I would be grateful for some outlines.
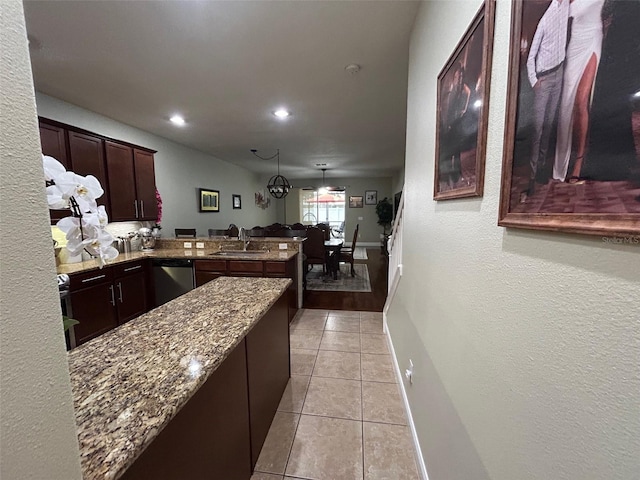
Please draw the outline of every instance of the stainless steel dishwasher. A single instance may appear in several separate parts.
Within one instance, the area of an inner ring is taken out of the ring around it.
[[[153,259],[153,268],[155,288],[156,307],[161,305],[193,289],[195,285],[193,267],[193,261],[189,259]]]

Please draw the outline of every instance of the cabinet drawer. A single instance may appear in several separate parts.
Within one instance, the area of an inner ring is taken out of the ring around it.
[[[263,261],[229,261],[229,272],[231,273],[235,272],[258,273],[262,274],[263,270]]]
[[[127,275],[142,272],[145,270],[146,263],[145,259],[132,262],[128,262],[116,265],[112,267],[115,277],[120,277],[124,275]]]
[[[195,263],[195,267],[196,271],[212,271],[224,273],[226,272],[226,260],[197,260]]]
[[[70,291],[74,291],[94,285],[106,282],[111,282],[113,278],[113,271],[111,267],[103,267],[105,268],[70,275]]]
[[[285,274],[286,272],[286,262],[282,262],[266,261],[265,264],[265,273],[270,274]]]

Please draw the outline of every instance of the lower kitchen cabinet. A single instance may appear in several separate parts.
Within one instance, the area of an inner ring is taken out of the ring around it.
[[[296,257],[285,261],[241,260],[197,260],[194,262],[196,286],[197,287],[221,276],[254,277],[281,278],[292,278],[292,284],[286,294],[289,304],[288,312],[290,322],[297,312],[297,288]]]
[[[148,260],[126,263],[115,266],[78,274],[70,275],[70,292],[71,316],[79,322],[74,328],[76,346],[84,343],[146,312],[151,304],[149,300],[149,273]]]
[[[253,328],[164,428],[120,478],[124,480],[169,480],[198,479],[249,480],[290,375],[289,358],[289,332],[287,314],[287,299],[283,296],[278,299]]]

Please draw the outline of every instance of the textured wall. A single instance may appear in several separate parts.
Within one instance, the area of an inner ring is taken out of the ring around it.
[[[207,236],[207,228],[227,228],[230,223],[249,227],[259,224],[270,224],[276,220],[276,209],[273,205],[263,211],[254,204],[254,192],[265,187],[257,175],[245,169],[168,140],[38,92],[36,97],[39,115],[88,130],[96,133],[156,150],[155,159],[156,184],[163,200],[163,215],[162,219],[163,235],[172,237],[174,228],[196,228],[199,236]],[[208,188],[220,191],[220,212],[198,212],[199,197],[198,188]],[[242,209],[232,209],[232,193],[241,195]]]
[[[436,77],[481,4],[477,2],[423,2],[411,39],[405,183],[404,275],[388,319],[400,367],[405,368],[410,357],[416,363],[413,387],[406,386],[430,480],[482,479],[509,480],[636,479],[640,468],[640,246],[607,244],[602,238],[501,228],[497,226],[510,26],[510,1],[498,1],[491,91],[485,191],[484,198],[438,202],[432,201],[436,102]]]
[[[0,6],[1,54],[0,83],[2,94],[0,117],[0,173],[0,370],[0,476],[3,480],[46,479],[81,479],[75,423],[59,302],[55,282],[55,272],[36,117],[35,103],[22,5],[21,1],[1,1]]]

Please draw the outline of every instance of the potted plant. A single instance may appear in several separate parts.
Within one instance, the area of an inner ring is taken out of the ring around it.
[[[392,224],[393,216],[393,206],[386,196],[376,204],[376,213],[378,217],[378,224],[384,227],[383,234],[386,235],[388,230]]]

